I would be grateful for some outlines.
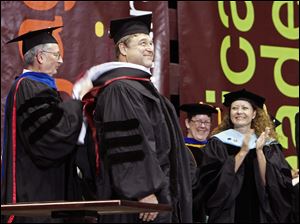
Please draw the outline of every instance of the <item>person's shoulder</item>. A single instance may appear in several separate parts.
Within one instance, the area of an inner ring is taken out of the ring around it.
[[[138,93],[149,95],[150,93],[149,91],[140,81],[136,80],[128,79],[124,78],[124,79],[117,80],[112,82],[107,86],[109,89],[113,89],[115,88],[126,91],[135,92],[140,92]]]
[[[222,143],[222,140],[221,140],[215,136],[210,136],[212,137],[208,138],[208,140],[207,144],[210,143]]]
[[[130,96],[134,95],[139,94],[136,88],[130,83],[126,81],[131,81],[129,80],[115,80],[102,88],[100,91],[100,95],[105,97],[113,95],[114,96]]]
[[[42,84],[42,83],[38,81],[27,77],[24,77],[16,81],[23,85],[39,85],[44,86],[44,84]]]
[[[115,80],[111,82],[103,88],[108,89],[116,89],[114,88],[120,89],[124,89],[124,90],[129,88],[133,88],[131,87],[135,85],[130,82],[135,82],[134,80],[118,79],[120,80]]]

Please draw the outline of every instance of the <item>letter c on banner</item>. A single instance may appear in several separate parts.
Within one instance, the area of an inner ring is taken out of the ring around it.
[[[236,85],[241,85],[246,83],[251,79],[254,74],[255,69],[256,65],[255,57],[255,53],[250,43],[245,39],[241,37],[239,37],[239,48],[245,52],[247,56],[248,61],[247,59],[248,64],[246,68],[243,71],[239,72],[232,71],[229,66],[227,62],[227,52],[231,45],[230,40],[230,36],[227,35],[222,42],[221,46],[220,55],[221,66],[224,73],[227,79],[232,83]]]

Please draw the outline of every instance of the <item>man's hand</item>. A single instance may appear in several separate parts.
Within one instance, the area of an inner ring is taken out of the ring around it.
[[[86,78],[86,79],[81,80],[80,85],[81,83],[81,90],[79,94],[81,101],[83,97],[83,96],[93,88],[93,84],[92,84],[91,80],[90,80]]]
[[[152,221],[157,217],[158,213],[159,212],[153,212],[149,213],[141,213],[139,214],[139,218],[143,220],[144,221],[148,221],[146,222]],[[155,195],[153,194],[150,195],[145,197],[139,200],[139,202],[150,203],[154,204],[158,204],[158,201]]]
[[[291,169],[291,172],[292,178],[297,178],[299,175],[299,169]]]
[[[84,76],[74,84],[73,91],[73,98],[82,100],[83,96],[93,88],[93,85],[91,81],[88,77],[89,76]]]

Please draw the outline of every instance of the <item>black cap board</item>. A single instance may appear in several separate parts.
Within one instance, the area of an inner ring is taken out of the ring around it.
[[[224,101],[223,105],[227,107],[230,107],[231,103],[237,100],[245,100],[261,108],[263,108],[263,107],[265,100],[266,99],[258,95],[244,89],[238,91],[232,92],[229,93],[224,95]]]
[[[60,28],[63,26],[59,26],[57,27],[51,27],[43,29],[32,31],[28,32],[13,39],[7,42],[8,43],[16,42],[21,41],[23,42],[22,49],[23,56],[28,50],[29,50],[36,46],[41,44],[52,43],[57,43],[56,39],[52,36],[52,31],[56,29]]]
[[[113,39],[115,44],[123,37],[131,34],[140,33],[148,34],[150,33],[150,29],[152,17],[152,14],[146,14],[148,15],[137,16],[120,19],[111,21],[110,26],[109,37]]]
[[[192,115],[201,114],[205,114],[211,116],[212,113],[216,113],[218,112],[216,108],[211,105],[202,103],[195,103],[191,104],[184,104],[180,106],[180,110],[187,112],[187,113]]]

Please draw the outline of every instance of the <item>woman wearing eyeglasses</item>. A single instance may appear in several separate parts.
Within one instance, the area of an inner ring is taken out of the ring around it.
[[[212,114],[219,112],[212,106],[207,104],[201,103],[195,104],[184,104],[179,108],[183,111],[187,112],[187,118],[185,119],[185,123],[187,130],[187,137],[185,137],[185,143],[189,148],[192,152],[198,167],[201,161],[203,148],[207,143],[207,139],[211,131]]]
[[[219,112],[214,107],[208,104],[200,103],[194,104],[184,104],[179,108],[183,111],[187,112],[187,116],[185,120],[185,124],[187,129],[187,137],[184,138],[185,142],[185,145],[189,148],[192,153],[191,163],[196,162],[196,166],[199,166],[201,163],[204,148],[207,143],[207,139],[211,131],[212,118],[212,114]],[[206,221],[206,215],[203,207],[201,201],[197,200],[196,201],[193,196],[193,222],[200,222],[202,223]],[[197,182],[197,178],[194,178],[194,182],[193,186],[196,186]],[[196,175],[197,169],[192,176]],[[191,164],[192,169],[194,166],[194,164]]]
[[[290,222],[291,214],[291,199],[292,179],[290,169],[281,151],[281,146],[276,139],[276,135],[272,121],[265,111],[263,110],[264,98],[244,89],[239,91],[229,93],[223,96],[225,97],[224,105],[229,108],[229,115],[225,116],[221,124],[212,132],[212,136],[207,143],[206,147],[200,167],[199,177],[200,183],[197,197],[202,198],[209,216],[208,222],[213,223],[217,223],[221,222],[228,223],[274,223]]]

